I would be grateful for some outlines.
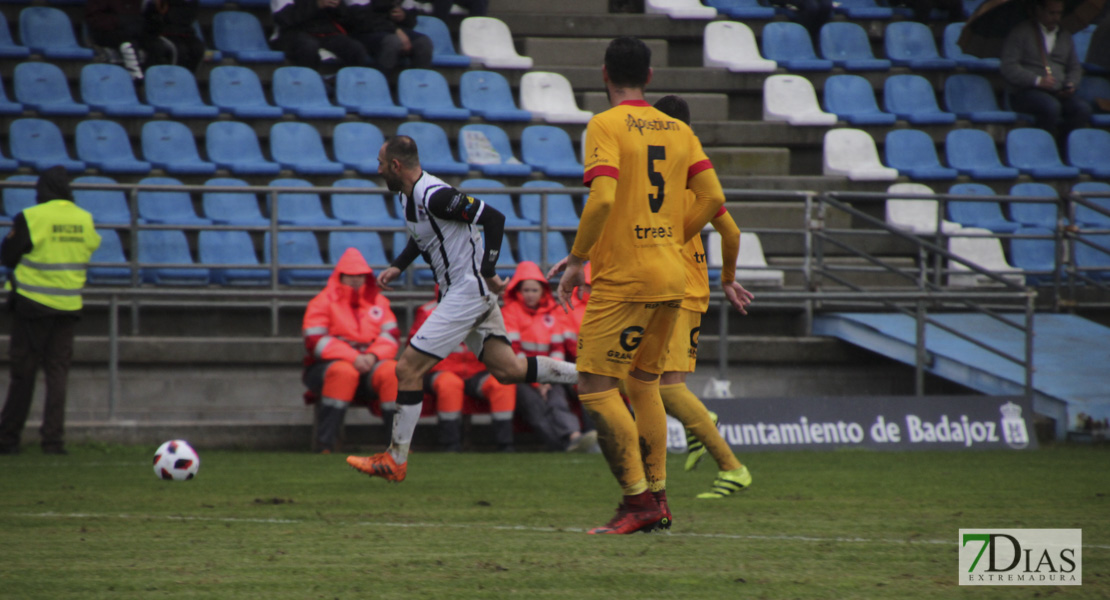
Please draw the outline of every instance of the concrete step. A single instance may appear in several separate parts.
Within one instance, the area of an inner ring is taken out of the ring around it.
[[[525,37],[523,51],[534,60],[535,65],[532,70],[541,70],[549,66],[590,66],[596,68],[599,78],[604,55],[611,38],[569,38],[547,37]],[[668,45],[666,40],[658,39],[644,39],[652,53],[652,64],[668,65]]]
[[[728,120],[729,98],[728,94],[712,93],[687,93],[679,95],[686,100],[692,114],[711,122],[719,122]],[[609,101],[605,92],[587,92],[582,95],[583,100],[579,107],[597,113],[611,108]],[[669,94],[663,92],[651,91],[645,94],[645,98],[648,102],[653,104],[660,98]],[[759,139],[763,143],[761,138],[748,137],[744,142]],[[706,141],[702,137],[703,145]],[[707,129],[712,123],[706,125]],[[695,132],[699,131],[695,127]]]
[[[543,16],[560,15],[609,15],[608,2],[596,0],[561,0],[554,2],[547,0],[490,0],[487,14],[504,20],[519,15]]]
[[[727,176],[732,175],[777,175],[784,176],[790,174],[790,151],[785,148],[757,147],[729,147],[715,146],[705,148],[706,153],[712,162],[718,174]]]

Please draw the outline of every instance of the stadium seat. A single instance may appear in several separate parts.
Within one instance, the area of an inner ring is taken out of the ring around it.
[[[94,221],[97,225],[131,225],[131,213],[126,193],[124,190],[81,189],[80,184],[117,184],[114,179],[102,176],[81,176],[75,178],[72,183],[74,199],[75,203],[92,214]]]
[[[736,280],[746,286],[760,286],[783,287],[785,280],[785,274],[783,270],[769,268],[758,234],[751,232],[741,232],[740,247],[736,265]],[[715,270],[716,278],[720,278],[720,270],[723,264],[720,234],[714,230],[708,234],[705,246],[707,268]]]
[[[359,122],[344,122],[336,126],[333,132],[333,147],[335,158],[347,168],[366,175],[372,175],[377,174],[378,165],[377,161],[378,153],[384,141],[383,135],[379,128],[371,123]]]
[[[1006,147],[1008,163],[1036,179],[1055,178],[1076,178],[1080,173],[1080,168],[1064,165],[1060,159],[1054,139],[1047,131],[1035,128],[1019,128],[1010,130],[1007,135]]]
[[[734,20],[753,19],[773,19],[777,12],[775,8],[761,4],[756,0],[705,0],[705,4],[710,7],[715,8],[719,14],[727,16]]]
[[[928,80],[918,74],[891,75],[884,81],[884,106],[885,110],[915,125],[952,124],[956,119],[956,114],[941,111],[937,103],[936,94]]]
[[[773,72],[777,67],[777,62],[765,59],[760,53],[754,34],[749,26],[739,21],[713,21],[706,25],[703,42],[703,66],[708,67],[722,67],[734,72]]]
[[[507,234],[503,236],[501,248],[496,265],[496,273],[503,279],[508,280],[513,277],[518,262],[510,240],[510,236]]]
[[[156,112],[154,108],[139,101],[130,74],[122,67],[112,64],[93,63],[82,66],[80,80],[81,98],[92,110],[99,111],[109,116],[132,117],[150,117]]]
[[[434,275],[429,265],[422,255],[418,255],[406,271],[412,273],[412,281],[417,285],[435,285],[435,280]],[[395,260],[406,246],[409,240],[409,236],[408,232],[402,232],[398,231],[393,233],[392,246],[392,255]]]
[[[468,120],[471,114],[470,110],[456,106],[450,92],[446,79],[437,70],[411,68],[402,71],[398,79],[398,96],[400,104],[412,112],[429,121],[442,120]]]
[[[144,158],[156,167],[172,174],[192,175],[214,174],[217,167],[215,163],[201,159],[196,146],[196,141],[190,129],[182,123],[172,121],[153,120],[144,122],[141,133],[142,150]]]
[[[852,20],[884,20],[892,18],[894,13],[893,9],[888,6],[883,6],[876,3],[875,0],[840,0],[835,4],[834,13],[842,14]]]
[[[256,195],[252,192],[218,191],[205,191],[202,195],[202,204],[204,215],[215,223],[223,225],[250,226],[266,226],[270,224],[270,220],[262,215]],[[247,187],[248,183],[240,179],[230,178],[214,178],[206,181],[204,185],[208,187]]]
[[[887,132],[884,149],[886,164],[912,179],[919,180],[954,180],[958,175],[958,170],[941,166],[932,138],[925,132],[913,129],[898,129]]]
[[[947,163],[961,172],[977,180],[986,180],[1015,179],[1020,173],[1018,169],[1003,165],[999,158],[996,144],[987,131],[975,129],[955,129],[948,132],[946,136],[945,150]]]
[[[0,12],[0,58],[13,59],[21,59],[30,56],[30,49],[25,46],[16,44],[11,35],[9,24],[5,15]]]
[[[23,107],[21,103],[15,102],[8,98],[2,79],[0,79],[0,115],[21,115],[23,111]]]
[[[858,129],[846,128],[828,130],[824,136],[823,151],[824,160],[823,171],[824,175],[843,175],[854,181],[879,181],[896,179],[899,172],[895,169],[886,167],[881,164],[875,142],[867,132]]]
[[[984,58],[965,53],[958,44],[965,22],[948,23],[944,30],[942,44],[944,58],[956,61],[959,66],[971,71],[978,71],[997,72],[1000,68],[1001,59],[992,57]]]
[[[579,218],[571,195],[564,193],[548,193],[546,209],[548,227],[571,228],[577,228],[579,224]],[[539,224],[542,222],[542,198],[540,193],[529,193],[520,195],[520,213],[523,219]],[[563,188],[563,185],[556,182],[540,180],[529,180],[522,185],[526,188]]]
[[[585,168],[577,159],[571,139],[564,129],[546,125],[533,125],[525,128],[521,135],[521,149],[523,162],[551,177],[565,177],[582,178]]]
[[[520,103],[522,108],[550,123],[587,123],[594,114],[590,111],[582,110],[578,107],[571,84],[567,78],[559,73],[540,71],[531,71],[521,76],[520,89]]]
[[[209,267],[212,283],[219,285],[239,286],[266,285],[271,282],[271,274],[269,269],[261,267],[250,235],[247,231],[235,230],[205,230],[198,233],[197,248],[198,262]],[[214,265],[243,265],[243,267],[227,267]]]
[[[493,193],[485,191],[476,191],[472,193],[471,190],[495,189],[504,188],[504,184],[497,180],[489,179],[468,179],[461,182],[458,189],[479,198],[488,205],[496,209],[505,215],[505,227],[531,227],[537,224],[520,217],[514,207],[511,195],[504,193]]]
[[[211,219],[198,216],[195,211],[191,195],[189,191],[160,191],[145,189],[140,189],[137,194],[138,217],[147,223],[156,224],[166,224],[182,226],[191,226],[212,225]],[[161,177],[148,177],[139,181],[140,185],[165,186],[179,186],[183,183],[175,178]]]
[[[1010,250],[1009,254],[1013,266],[1025,272],[1025,280],[1028,285],[1052,285],[1055,279],[1054,274],[1057,270],[1056,249],[1056,243],[1054,237],[1054,229],[1038,227],[1023,227],[1014,232],[1015,237],[1008,239]],[[1059,270],[1062,277],[1064,270],[1062,264]]]
[[[146,174],[152,169],[152,163],[136,159],[127,133],[121,125],[113,121],[95,119],[82,121],[76,125],[75,136],[75,145],[78,158],[101,172],[115,174],[121,173],[136,174]]]
[[[208,284],[210,277],[209,269],[197,267],[190,252],[188,242],[184,232],[180,230],[141,230],[137,232],[138,239],[138,260],[140,264],[173,264],[182,266],[167,266],[157,267],[143,266],[140,270],[142,280],[146,283],[161,285],[194,286]]]
[[[768,23],[762,31],[762,44],[763,56],[776,62],[779,66],[791,71],[827,71],[832,69],[834,63],[830,60],[818,59],[808,32],[803,26],[793,22],[781,21]]]
[[[1053,201],[1039,202],[1010,202],[1009,209],[1011,220],[1020,224],[1024,227],[1044,228],[1055,230],[1060,217],[1058,213],[1059,197],[1055,189],[1046,183],[1025,182],[1016,184],[1010,188],[1010,195],[1015,196],[1030,197],[1051,198]]]
[[[389,210],[386,197],[382,193],[365,191],[356,193],[333,193],[330,198],[332,212],[334,216],[345,224],[363,227],[400,228],[405,227],[405,223],[401,218],[393,216]],[[381,185],[368,180],[348,178],[334,182],[333,187],[341,188],[366,189],[381,189]]]
[[[343,253],[349,248],[354,248],[358,250],[369,265],[376,270],[380,270],[389,266],[390,262],[386,255],[383,243],[379,233],[363,231],[333,231],[328,233],[328,255],[330,264],[337,264]]]
[[[12,157],[22,165],[41,171],[60,164],[68,171],[84,171],[86,167],[84,161],[74,160],[70,157],[60,130],[52,121],[35,118],[22,118],[12,121],[9,127],[8,136]]]
[[[1108,70],[1100,64],[1092,63],[1087,60],[1087,56],[1089,48],[1096,25],[1092,24],[1077,32],[1072,35],[1075,52],[1080,61],[1085,74],[1105,74]]]
[[[1071,131],[1068,138],[1068,153],[1069,163],[1095,178],[1105,179],[1110,178],[1110,132],[1102,129],[1083,128]]]
[[[900,21],[888,24],[883,36],[886,54],[895,66],[903,66],[915,70],[953,70],[957,65],[955,60],[939,57],[932,30],[924,24],[911,21]]]
[[[1110,234],[1101,234],[1097,235],[1085,235],[1075,242],[1075,266],[1084,275],[1092,279],[1105,281],[1110,280]]]
[[[279,283],[286,285],[322,287],[330,277],[331,269],[325,266],[316,237],[312,231],[280,231],[277,237],[277,259]],[[264,260],[267,264],[271,262],[271,232],[265,232],[263,246]]]
[[[1084,198],[1089,202],[1101,208],[1103,212],[1081,205],[1075,205],[1075,221],[1084,228],[1110,229],[1110,213],[1110,197],[1110,184],[1103,182],[1083,182],[1073,185],[1071,192],[1089,194]],[[1095,195],[1101,193],[1106,195],[1101,196]]]
[[[530,165],[523,163],[514,156],[507,133],[498,126],[489,124],[468,124],[460,128],[458,136],[459,155],[461,160],[488,177],[528,177],[534,168]]]
[[[27,109],[32,109],[42,116],[87,116],[91,108],[86,104],[75,102],[71,94],[65,74],[57,65],[45,62],[21,62],[14,68],[13,87],[15,99]]]
[[[982,228],[970,227],[956,232],[948,239],[948,248],[949,252],[966,261],[993,273],[1014,284],[1025,285],[1024,276],[1014,272],[1018,270],[1006,261],[1001,242],[991,231]],[[987,276],[977,273],[962,263],[954,261],[948,261],[949,270],[956,271],[948,274],[948,285],[956,287],[996,286],[1002,284]]]
[[[935,194],[934,190],[925,184],[915,183],[896,183],[888,187],[887,192],[889,196],[885,203],[885,221],[888,225],[920,235],[933,235],[937,233],[937,224],[941,214],[938,200],[915,198],[902,198],[895,195],[926,195]],[[940,219],[941,232],[946,234],[961,229],[958,223]]]
[[[827,22],[820,28],[819,41],[822,57],[833,61],[834,65],[849,71],[888,71],[892,64],[889,60],[876,58],[871,49],[871,43],[866,31],[858,24],[846,21]],[[860,0],[868,3],[874,0]]]
[[[276,69],[273,75],[272,90],[275,104],[288,113],[293,114],[302,119],[341,119],[346,117],[346,108],[331,104],[322,78],[318,71],[306,67],[292,66],[284,66]]]
[[[1085,74],[1081,80],[1077,92],[1077,96],[1091,104],[1095,111],[1091,118],[1091,125],[1099,127],[1110,126],[1110,113],[1106,112],[1099,112],[1096,102],[1098,98],[1110,99],[1110,82],[1107,78]]]
[[[267,41],[260,22],[254,14],[242,11],[222,10],[215,13],[212,18],[213,43],[219,51],[241,63],[281,63],[286,60],[283,52],[271,50]]]
[[[209,158],[221,168],[230,170],[234,175],[275,175],[280,172],[281,166],[264,158],[261,150],[259,141],[253,129],[245,123],[233,121],[217,121],[209,124],[206,131],[206,147]]]
[[[269,138],[270,150],[274,161],[300,175],[341,175],[344,169],[343,164],[330,160],[327,155],[319,132],[312,126],[303,122],[278,122],[271,127]]]
[[[717,15],[717,9],[702,4],[699,0],[645,0],[644,7],[645,14],[662,14],[674,19],[714,19]]]
[[[422,167],[436,176],[465,175],[469,172],[469,166],[465,163],[456,161],[450,147],[446,133],[439,125],[429,122],[406,121],[397,128],[397,135],[405,135],[413,138],[419,148]]]
[[[884,112],[879,108],[870,82],[859,75],[841,74],[831,76],[826,80],[824,88],[824,102],[826,111],[835,114],[838,118],[854,125],[893,125],[897,119],[895,115]]]
[[[436,67],[461,68],[469,68],[471,64],[470,57],[459,54],[456,50],[449,30],[446,24],[440,19],[430,15],[417,15],[416,24],[414,30],[428,36],[433,42],[432,66]]]
[[[460,25],[459,34],[461,53],[480,63],[487,69],[531,69],[533,65],[533,58],[519,55],[515,48],[511,32],[505,22],[493,17],[475,16],[464,18]]]
[[[340,68],[336,78],[336,103],[350,111],[363,117],[404,119],[409,111],[395,103],[390,93],[390,87],[385,77],[380,71],[366,67],[357,67],[352,66]]]
[[[507,80],[498,72],[473,70],[463,73],[460,79],[460,102],[463,107],[487,121],[526,122],[531,121],[533,116],[531,112],[517,108]]]
[[[1002,208],[998,201],[988,200],[950,200],[947,205],[948,218],[964,227],[979,228],[998,233],[1011,233],[1020,228],[1020,224],[1009,220],[1003,215]],[[994,190],[986,185],[977,183],[962,183],[953,185],[949,190],[949,194],[954,195],[981,196],[995,196]]]
[[[80,60],[89,60],[95,57],[94,51],[79,45],[76,38],[73,25],[66,13],[59,9],[45,6],[29,6],[22,9],[19,14],[19,30],[21,43],[30,49],[32,53],[44,55],[47,59]]]
[[[547,246],[545,255],[541,242],[544,238],[539,231],[520,231],[518,235],[518,242],[517,247],[520,260],[533,262],[544,268],[553,264],[568,256],[569,252],[563,233],[559,231],[548,231],[546,236]]]
[[[249,67],[230,65],[221,65],[212,69],[209,74],[209,91],[212,102],[221,112],[243,119],[279,119],[285,112],[280,108],[269,103],[266,98],[259,78],[255,71]]]
[[[215,118],[219,113],[219,108],[204,103],[200,95],[194,75],[183,67],[175,65],[155,65],[147,69],[144,81],[144,86],[147,102],[157,110],[178,118]]]
[[[343,225],[341,221],[330,217],[325,213],[319,193],[315,192],[315,186],[303,179],[291,178],[278,178],[269,183],[270,187],[293,188],[306,188],[304,192],[286,191],[277,193],[277,219],[280,224],[301,226],[324,227],[335,227]],[[268,193],[265,204],[268,212],[273,215],[272,198]]]
[[[94,251],[89,260],[90,264],[86,271],[86,282],[91,285],[104,285],[129,286],[132,282],[130,264],[124,253],[119,235],[115,229],[96,229],[102,240],[98,248]],[[96,266],[92,263],[104,263]]]
[[[0,198],[2,198],[2,205],[4,217],[3,221],[10,224],[13,217],[23,210],[36,204],[36,191],[34,187],[5,187],[0,190]],[[9,182],[37,182],[38,175],[11,175],[5,180]]]
[[[946,108],[958,117],[977,123],[1014,123],[1017,119],[1017,112],[1002,110],[999,105],[990,82],[984,76],[971,74],[955,74],[947,77],[945,81],[944,95]]]
[[[766,78],[763,87],[763,120],[768,121],[784,121],[794,125],[835,125],[838,116],[823,111],[818,104],[815,91],[809,80],[803,76],[775,74]]]

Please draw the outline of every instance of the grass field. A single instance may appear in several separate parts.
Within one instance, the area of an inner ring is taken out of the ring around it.
[[[588,536],[583,531],[610,519],[620,495],[600,455],[415,453],[406,482],[398,485],[372,480],[346,467],[342,456],[201,450],[200,476],[186,483],[156,480],[149,463],[153,447],[73,446],[68,457],[45,456],[34,447],[17,456],[0,456],[0,599],[51,598],[410,599],[437,598],[619,599],[688,598],[1110,598],[1110,447],[1052,447],[1033,452],[901,453],[764,453],[741,456],[755,476],[752,488],[738,497],[713,501],[693,499],[714,477],[711,460],[694,473],[683,473],[681,456],[671,455],[668,491],[676,522],[670,535]],[[957,529],[962,528],[1083,528],[1083,585],[1079,587],[958,587],[957,582]]]

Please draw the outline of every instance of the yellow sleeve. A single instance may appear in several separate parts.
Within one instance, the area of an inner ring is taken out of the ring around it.
[[[571,252],[575,256],[582,259],[588,259],[590,250],[600,236],[613,206],[617,184],[617,180],[609,176],[600,176],[593,179],[589,195],[580,220],[579,226]]]
[[[702,229],[713,217],[723,205],[725,200],[723,190],[714,169],[701,170],[688,181],[688,188],[695,193],[695,200],[688,210],[684,230],[684,243],[698,235]]]
[[[711,221],[713,227],[721,236],[721,254],[722,258],[721,279],[722,284],[732,283],[735,279],[735,270],[740,244],[740,230],[730,214],[722,208],[722,212]]]

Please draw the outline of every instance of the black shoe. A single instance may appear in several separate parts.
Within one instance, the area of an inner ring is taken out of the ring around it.
[[[42,449],[43,454],[56,455],[68,455],[68,451],[62,446],[44,446]]]

